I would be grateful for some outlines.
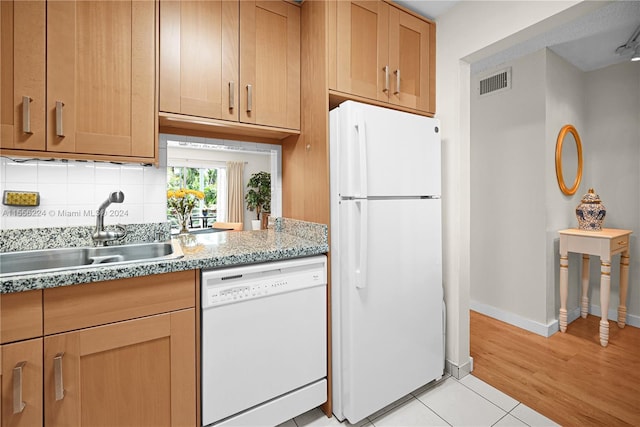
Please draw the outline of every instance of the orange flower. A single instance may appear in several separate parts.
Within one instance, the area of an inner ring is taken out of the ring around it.
[[[181,188],[177,190],[167,190],[167,203],[170,210],[177,217],[180,222],[186,221],[196,203],[197,199],[204,199],[204,193],[196,190]]]

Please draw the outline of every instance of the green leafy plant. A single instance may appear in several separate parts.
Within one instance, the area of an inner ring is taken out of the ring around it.
[[[249,180],[247,186],[248,190],[245,196],[245,200],[250,211],[256,211],[258,221],[262,212],[270,212],[271,194],[271,175],[267,172],[262,171],[252,175]]]

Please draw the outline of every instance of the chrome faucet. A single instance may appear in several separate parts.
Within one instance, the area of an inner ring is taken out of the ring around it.
[[[122,203],[124,200],[124,194],[121,190],[116,192],[112,192],[107,199],[100,205],[96,214],[96,227],[92,237],[93,240],[97,246],[104,246],[107,241],[119,240],[125,237],[127,233],[126,229],[120,225],[116,225],[118,230],[114,231],[108,231],[104,230],[104,217],[107,207],[112,203]]]

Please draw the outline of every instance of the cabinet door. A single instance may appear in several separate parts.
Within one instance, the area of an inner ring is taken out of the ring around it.
[[[49,1],[47,5],[47,151],[155,158],[155,4],[149,1],[124,1]]]
[[[389,59],[391,78],[389,101],[394,104],[414,109],[430,112],[435,112],[435,29],[433,25],[394,7],[389,6]]]
[[[160,4],[160,111],[219,119],[238,120],[237,96],[238,86],[239,5],[237,1],[181,1],[163,0]]]
[[[66,425],[107,426],[125,425],[138,426],[173,426],[196,425],[196,388],[195,309],[180,311],[45,337],[44,352],[45,379],[44,383],[45,421],[46,426]]]
[[[10,149],[45,150],[45,1],[4,1],[0,3],[0,114],[0,147]]]
[[[243,122],[294,129],[300,129],[300,7],[284,1],[269,1],[241,0],[240,5],[240,50],[241,54],[240,67],[240,121]]]
[[[29,427],[42,426],[43,414],[42,398],[43,382],[42,351],[42,338],[29,340],[0,346],[1,350],[2,382],[1,388],[2,392],[1,418],[3,427]]]
[[[389,82],[388,57],[388,23],[389,5],[380,1],[337,1],[337,17],[336,88],[332,88],[343,92],[388,102]]]

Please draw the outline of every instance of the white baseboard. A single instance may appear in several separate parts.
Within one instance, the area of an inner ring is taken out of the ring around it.
[[[578,307],[571,310],[569,310],[567,314],[567,323],[569,324],[580,317],[580,307]]]
[[[559,331],[559,321],[555,320],[546,325],[500,309],[479,302],[471,301],[470,304],[471,309],[485,315],[540,335],[548,337]],[[627,314],[627,318],[626,325],[640,328],[640,316],[637,315]],[[568,324],[580,317],[580,308],[578,307],[567,312]],[[589,314],[599,317],[601,316],[601,309],[599,306],[589,305]],[[617,307],[608,310],[608,318],[612,321],[617,321]]]
[[[559,330],[559,324],[557,319],[547,324],[540,323],[523,317],[513,313],[502,310],[492,306],[474,301],[470,301],[470,307],[471,309],[485,315],[510,324],[545,337],[549,337]]]
[[[640,316],[627,313],[626,325],[640,328]],[[601,317],[601,307],[599,306],[589,304],[589,314],[599,317]],[[615,307],[608,310],[608,319],[611,321],[617,322],[618,315],[617,310],[617,304]],[[576,308],[574,311],[576,312],[576,316],[572,318],[568,316],[571,320],[567,321],[572,321],[576,319],[580,316],[580,309]]]
[[[445,361],[445,372],[457,379],[460,379],[469,374],[473,371],[473,357],[469,357],[470,360],[462,365],[459,366],[448,360]]]

